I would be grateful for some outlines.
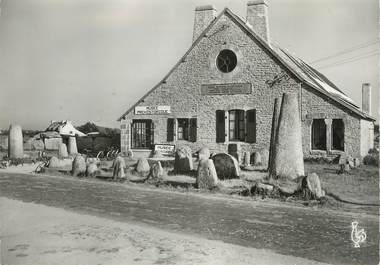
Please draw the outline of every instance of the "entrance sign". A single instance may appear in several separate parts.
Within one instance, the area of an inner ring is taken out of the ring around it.
[[[228,84],[202,84],[201,87],[201,95],[226,95],[245,94],[251,94],[252,92],[252,88],[250,83],[232,83]]]
[[[172,154],[174,153],[175,145],[165,144],[156,144],[154,148],[155,151],[158,151],[163,154],[168,154],[166,155]]]
[[[169,106],[136,106],[135,109],[135,115],[155,115],[170,114],[171,112],[171,107]]]

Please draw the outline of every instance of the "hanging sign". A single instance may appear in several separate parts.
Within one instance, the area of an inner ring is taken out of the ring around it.
[[[170,114],[171,112],[171,107],[169,106],[136,106],[135,109],[135,115],[155,115]]]
[[[174,153],[175,145],[165,144],[155,144],[154,149],[156,151],[158,151],[163,154],[169,154],[167,155]]]

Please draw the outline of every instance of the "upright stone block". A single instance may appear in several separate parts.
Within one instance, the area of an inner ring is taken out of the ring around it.
[[[70,155],[74,155],[78,153],[76,139],[75,137],[70,136],[68,139],[68,154]]]
[[[23,139],[22,130],[21,126],[17,125],[10,125],[8,139],[8,157],[12,159],[15,158],[23,158]]]
[[[68,152],[66,144],[62,143],[59,146],[58,152],[58,156],[59,158],[63,158],[68,157]]]
[[[300,121],[298,102],[298,97],[297,93],[285,93],[283,95],[280,114],[278,124],[278,128],[276,134],[274,150],[274,158],[272,167],[270,171],[270,176],[283,177],[289,179],[295,179],[300,176],[304,176],[304,168],[302,144],[301,119]]]
[[[218,183],[218,179],[215,167],[212,159],[203,159],[199,161],[199,163],[197,173],[197,185],[199,189],[210,189],[214,188],[217,184]]]
[[[136,172],[140,174],[141,176],[146,177],[149,175],[150,171],[150,166],[146,158],[139,158],[136,168]]]
[[[230,179],[239,178],[240,172],[240,168],[236,158],[228,154],[222,153],[220,153],[215,155],[212,158],[219,179]]]
[[[175,156],[174,171],[176,173],[189,173],[193,168],[192,152],[190,147],[186,146],[183,146],[177,149]]]
[[[244,156],[243,160],[244,158],[243,164],[245,167],[248,166],[250,166],[251,162],[251,155],[249,151],[245,151],[247,152],[244,152]]]
[[[271,133],[270,141],[269,154],[268,169],[269,171],[272,166],[274,158],[274,154],[275,140],[276,134],[278,127],[278,121],[280,109],[280,100],[277,98],[275,98],[274,105],[272,120]]]
[[[126,166],[124,159],[120,156],[117,156],[113,162],[112,166],[113,170],[113,177],[115,180],[120,179],[126,178],[125,177],[125,172],[124,170]]]
[[[84,175],[86,171],[86,163],[85,158],[81,155],[77,155],[74,159],[72,163],[72,174],[73,176]]]

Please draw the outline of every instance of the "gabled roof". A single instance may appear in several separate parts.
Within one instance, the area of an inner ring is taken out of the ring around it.
[[[180,63],[184,62],[186,57],[201,40],[202,38],[206,36],[209,31],[222,15],[226,15],[244,30],[245,30],[252,39],[257,41],[260,45],[274,57],[300,81],[308,85],[343,106],[365,119],[375,121],[375,118],[360,110],[358,106],[336,86],[322,74],[310,66],[300,59],[294,56],[282,49],[272,44],[270,44],[253,31],[252,26],[242,20],[239,16],[235,15],[232,11],[227,8],[225,8],[198,37],[184,55],[158,84],[151,89],[120,117],[118,121],[122,119],[153,91],[161,85],[171,74],[178,66]]]
[[[62,120],[64,121],[52,121],[51,123],[45,131],[46,132],[56,132],[60,134],[60,135],[71,136],[81,136],[79,137],[86,136],[86,135],[75,128],[70,121]]]

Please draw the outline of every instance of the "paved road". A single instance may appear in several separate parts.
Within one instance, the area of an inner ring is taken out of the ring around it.
[[[17,199],[28,202],[34,202],[110,218],[121,221],[142,223],[168,230],[198,235],[208,238],[250,247],[270,249],[282,254],[291,255],[334,264],[378,264],[379,234],[378,216],[358,215],[306,208],[278,206],[271,204],[212,198],[206,198],[189,194],[168,193],[155,190],[137,188],[119,184],[96,181],[87,181],[70,178],[0,173],[0,196]],[[365,228],[367,233],[367,241],[359,248],[354,248],[350,238],[352,220],[359,220],[359,226]]]

